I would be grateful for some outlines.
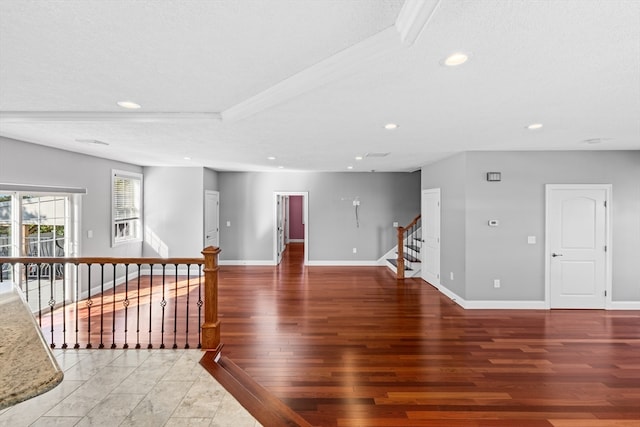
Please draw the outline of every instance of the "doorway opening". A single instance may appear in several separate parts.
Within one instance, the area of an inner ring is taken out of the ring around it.
[[[308,250],[309,244],[308,235],[308,192],[274,192],[275,219],[274,228],[274,242],[273,259],[275,265],[280,265],[284,257],[295,253],[299,255],[287,260],[292,263],[294,259],[300,260],[300,252],[303,266],[308,264]]]

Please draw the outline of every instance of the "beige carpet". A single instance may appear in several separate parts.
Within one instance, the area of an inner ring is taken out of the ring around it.
[[[15,289],[5,282],[0,285],[0,410],[50,390],[62,381],[63,375],[42,337],[34,317]]]

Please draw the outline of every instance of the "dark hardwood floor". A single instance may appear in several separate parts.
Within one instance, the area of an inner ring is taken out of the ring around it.
[[[399,283],[385,267],[303,267],[301,244],[293,244],[288,247],[281,267],[223,266],[220,271],[219,309],[222,323],[223,356],[313,426],[550,426],[563,427],[640,426],[640,311],[550,310],[464,310],[422,280],[411,278]]]

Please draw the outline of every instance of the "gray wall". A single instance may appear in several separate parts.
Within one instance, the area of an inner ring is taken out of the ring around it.
[[[145,241],[143,251],[143,256],[182,257],[200,257],[203,246],[203,239],[204,185],[205,179],[203,167],[144,167],[144,213]]]
[[[203,175],[204,173],[204,190],[213,191],[218,191],[219,187],[218,182],[218,172],[208,168],[204,168]]]
[[[441,258],[440,273],[441,283],[461,297],[465,298],[466,294],[465,286],[466,280],[465,244],[466,240],[466,195],[465,191],[466,171],[466,154],[462,153],[445,159],[422,169],[422,189],[441,188]],[[452,272],[454,279],[450,279]]]
[[[141,255],[142,243],[121,244],[111,249],[111,170],[116,169],[142,173],[142,167],[104,159],[0,137],[0,182],[52,186],[80,187],[87,189],[87,194],[82,196],[82,229],[79,237],[82,256],[136,257]],[[93,238],[87,238],[87,230],[93,230]]]
[[[465,158],[465,246],[464,251],[466,271],[464,294],[459,293],[459,286],[442,282],[450,289],[467,300],[515,300],[540,301],[544,299],[544,284],[545,184],[612,184],[612,237],[613,301],[640,301],[640,164],[640,151],[577,151],[573,152],[471,152],[459,155]],[[422,188],[438,187],[442,181],[459,180],[457,171],[442,166],[455,160],[450,158],[423,168]],[[443,250],[450,238],[458,242],[459,236],[442,226],[442,276],[446,277],[444,266],[459,261],[460,255]],[[459,209],[444,202],[448,188],[442,185],[442,217],[459,214]],[[502,181],[497,183],[486,182],[487,171],[502,171]],[[488,219],[499,219],[500,227],[487,227]],[[531,235],[537,237],[537,245],[528,245],[526,238]],[[501,279],[501,289],[493,289],[493,279]],[[434,173],[445,175],[436,179]]]
[[[420,210],[420,173],[315,173],[293,172],[267,173],[232,172],[218,172],[218,179],[220,194],[220,234],[221,260],[268,261],[273,259],[273,233],[275,219],[274,192],[297,192],[307,191],[309,195],[309,220],[308,224],[309,242],[308,252],[310,261],[375,261],[395,245],[395,231],[392,226],[394,220],[406,225]],[[352,202],[356,196],[360,201],[360,226],[356,227],[355,209]],[[227,221],[231,221],[231,227],[226,226]],[[358,252],[352,253],[354,246]]]

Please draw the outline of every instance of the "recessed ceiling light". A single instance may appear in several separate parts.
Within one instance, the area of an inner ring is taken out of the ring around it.
[[[543,127],[543,124],[539,123],[535,123],[527,126],[527,129],[531,130],[535,130],[539,129]]]
[[[280,169],[284,169],[284,166],[281,165],[277,167]]]
[[[140,109],[141,107],[141,105],[131,101],[120,101],[116,103],[118,104],[117,105],[123,108],[130,109]]]
[[[448,56],[443,62],[444,65],[451,67],[458,66],[463,64],[469,59],[469,55],[465,53],[461,52],[457,52]]]
[[[355,159],[357,161],[363,160],[363,156],[356,156]]]
[[[267,157],[268,160],[276,160],[276,157],[272,156]]]
[[[388,130],[393,130],[398,128],[399,126],[397,124],[393,123],[388,123],[383,127]]]
[[[191,157],[187,156],[183,157],[184,160],[191,160]]]
[[[348,171],[349,170],[352,170],[354,168],[352,167],[354,166],[351,165],[347,166]]]

